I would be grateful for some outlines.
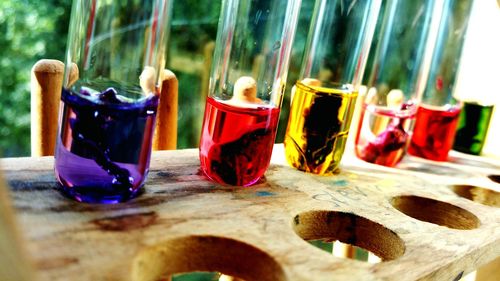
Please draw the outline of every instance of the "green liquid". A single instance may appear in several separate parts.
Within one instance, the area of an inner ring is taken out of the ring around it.
[[[464,104],[460,116],[454,143],[453,149],[462,152],[475,155],[479,155],[480,154],[484,144],[493,110],[493,105],[485,106],[476,103],[464,102]]]

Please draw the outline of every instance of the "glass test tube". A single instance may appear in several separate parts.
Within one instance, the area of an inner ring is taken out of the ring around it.
[[[438,0],[413,1],[387,0],[383,4],[376,30],[373,45],[370,52],[369,61],[365,74],[364,93],[360,92],[360,96],[363,100],[360,118],[355,141],[355,152],[358,157],[368,162],[388,166],[394,166],[401,161],[406,152],[411,136],[418,104],[420,100],[428,70],[425,66],[429,59],[435,38],[430,29],[439,23],[439,14],[435,15]]]
[[[55,174],[61,185],[61,190],[68,196],[82,202],[97,203],[115,203],[124,201],[137,195],[143,184],[148,173],[156,112],[159,98],[158,85],[160,71],[163,71],[165,60],[165,50],[171,1],[163,0],[126,2],[93,0],[74,0],[72,9],[66,56],[66,66],[62,92],[55,160]]]
[[[290,113],[284,142],[287,161],[294,167],[303,171],[319,174],[332,173],[338,166],[344,151],[350,125],[359,87],[363,73],[381,2],[377,0],[350,1],[348,5],[343,1],[327,0],[321,0],[316,3],[301,70],[300,78],[292,90],[292,97]]]
[[[431,61],[429,77],[424,92],[422,101],[417,111],[415,127],[408,151],[410,154],[432,160],[439,161],[446,161],[449,151],[452,147],[458,122],[458,118],[463,104],[455,98],[454,93],[463,45],[468,25],[469,16],[471,12],[473,0],[445,0],[435,48]]]
[[[291,48],[295,32],[301,0],[223,0],[214,55],[200,143],[200,156],[201,168],[210,179],[220,183],[241,186],[249,186],[261,179],[269,164],[273,148],[286,79]]]
[[[499,95],[494,92],[494,81],[499,77],[497,69],[500,64],[500,37],[495,35],[500,25],[500,10],[498,4],[493,1],[474,1],[468,31],[467,39],[464,43],[462,59],[455,96],[464,103],[460,114],[453,146],[454,150],[469,154],[478,155],[482,154],[484,146],[488,153],[488,146],[485,147],[486,139],[488,132],[492,137],[495,133],[493,121],[493,115],[499,104]]]

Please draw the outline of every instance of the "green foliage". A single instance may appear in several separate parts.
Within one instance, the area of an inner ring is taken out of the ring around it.
[[[171,28],[169,44],[170,52],[179,52],[195,54],[201,54],[203,51],[203,47],[207,42],[214,41],[216,36],[218,19],[221,6],[221,1],[199,0],[183,0],[181,1],[175,1],[173,5]]]
[[[30,131],[30,94],[29,90],[30,70],[34,63],[41,58],[52,58],[63,60],[66,43],[66,36],[69,17],[70,0],[20,1],[8,1],[2,0],[0,4],[0,71],[1,75],[0,82],[0,152],[5,156],[29,155]]]

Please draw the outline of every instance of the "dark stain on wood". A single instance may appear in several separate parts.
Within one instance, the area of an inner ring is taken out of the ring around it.
[[[183,169],[178,169],[166,171],[150,172],[148,176],[147,184],[153,185],[168,184],[182,182],[193,182],[193,183],[206,181],[208,180],[199,169],[194,169],[191,167],[183,167]]]
[[[170,178],[178,175],[176,174],[171,172],[165,171],[159,171],[161,172],[156,172],[155,176],[163,178]]]
[[[489,175],[488,178],[493,181],[500,184],[500,175]]]
[[[453,281],[457,281],[461,279],[463,277],[464,271],[460,272],[453,280]]]
[[[12,192],[20,192],[43,191],[53,189],[57,187],[57,183],[53,171],[42,172],[38,171],[23,170],[21,171],[10,171],[6,172],[6,178]]]
[[[57,183],[55,182],[36,182],[16,180],[11,180],[13,181],[8,181],[11,191],[16,192],[25,192],[40,191],[44,191],[57,188]]]
[[[163,189],[151,191],[153,195],[154,194],[165,194],[170,196],[179,197],[183,197],[197,194],[219,192],[232,191],[235,189],[233,188],[226,187],[214,185],[189,185],[191,186],[173,187],[166,187]],[[154,188],[157,189],[159,188]]]
[[[117,210],[139,208],[150,207],[182,199],[201,194],[219,193],[228,193],[232,192],[236,189],[232,187],[226,187],[214,185],[209,185],[199,186],[201,185],[186,186],[171,188],[166,187],[164,190],[158,190],[158,187],[148,189],[147,183],[143,194],[129,201],[121,203],[105,205],[106,204],[87,204],[74,201],[61,196],[60,204],[54,204],[44,210],[60,213],[61,212],[105,212]],[[31,210],[29,205],[23,206],[25,212]]]
[[[41,270],[49,270],[66,267],[72,264],[75,264],[79,262],[78,258],[72,257],[60,257],[56,258],[39,260],[36,263],[36,267]]]
[[[140,213],[113,217],[109,217],[93,220],[92,219],[91,223],[97,226],[102,230],[107,231],[127,231],[139,229],[148,227],[156,222],[158,218],[158,214],[155,212],[147,212],[145,213]]]

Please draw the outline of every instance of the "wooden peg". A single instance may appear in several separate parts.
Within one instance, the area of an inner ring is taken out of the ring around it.
[[[377,104],[378,100],[377,99],[377,92],[378,92],[376,88],[374,87],[370,87],[367,91],[364,99],[364,103],[369,105],[372,104]]]
[[[0,280],[12,280],[27,281],[34,280],[33,271],[31,263],[28,259],[23,244],[23,240],[17,227],[13,211],[10,202],[7,188],[0,172],[0,254]]]
[[[174,73],[169,70],[164,70],[162,74],[162,82],[160,94],[160,100],[157,113],[156,124],[153,140],[153,150],[175,150],[177,147],[177,126],[178,104],[178,81]]]
[[[322,83],[320,80],[313,78],[305,78],[300,82],[303,84],[308,86],[317,87],[321,87]]]
[[[72,63],[69,75],[69,80],[67,85],[64,86],[67,88],[68,88],[72,86],[79,78],[79,69],[76,63]]]
[[[390,108],[394,108],[399,109],[403,103],[404,101],[404,92],[399,89],[392,89],[388,94],[386,98],[387,106]]]
[[[300,81],[303,85],[314,87],[321,87],[322,83],[320,80],[313,78],[304,78],[304,79]],[[296,90],[296,86],[294,85],[291,89],[290,102],[290,107],[292,104],[293,100]]]
[[[31,73],[31,156],[45,156],[54,154],[58,122],[58,115],[63,79],[64,65],[61,61],[55,60],[42,59],[33,66]]]
[[[235,83],[233,92],[233,96],[231,100],[232,103],[257,103],[261,101],[257,96],[257,86],[256,82],[252,77],[248,76],[241,76]]]
[[[156,85],[156,72],[154,68],[150,66],[146,66],[142,72],[139,78],[140,80],[140,86],[144,94],[147,95],[151,93],[155,93]]]

